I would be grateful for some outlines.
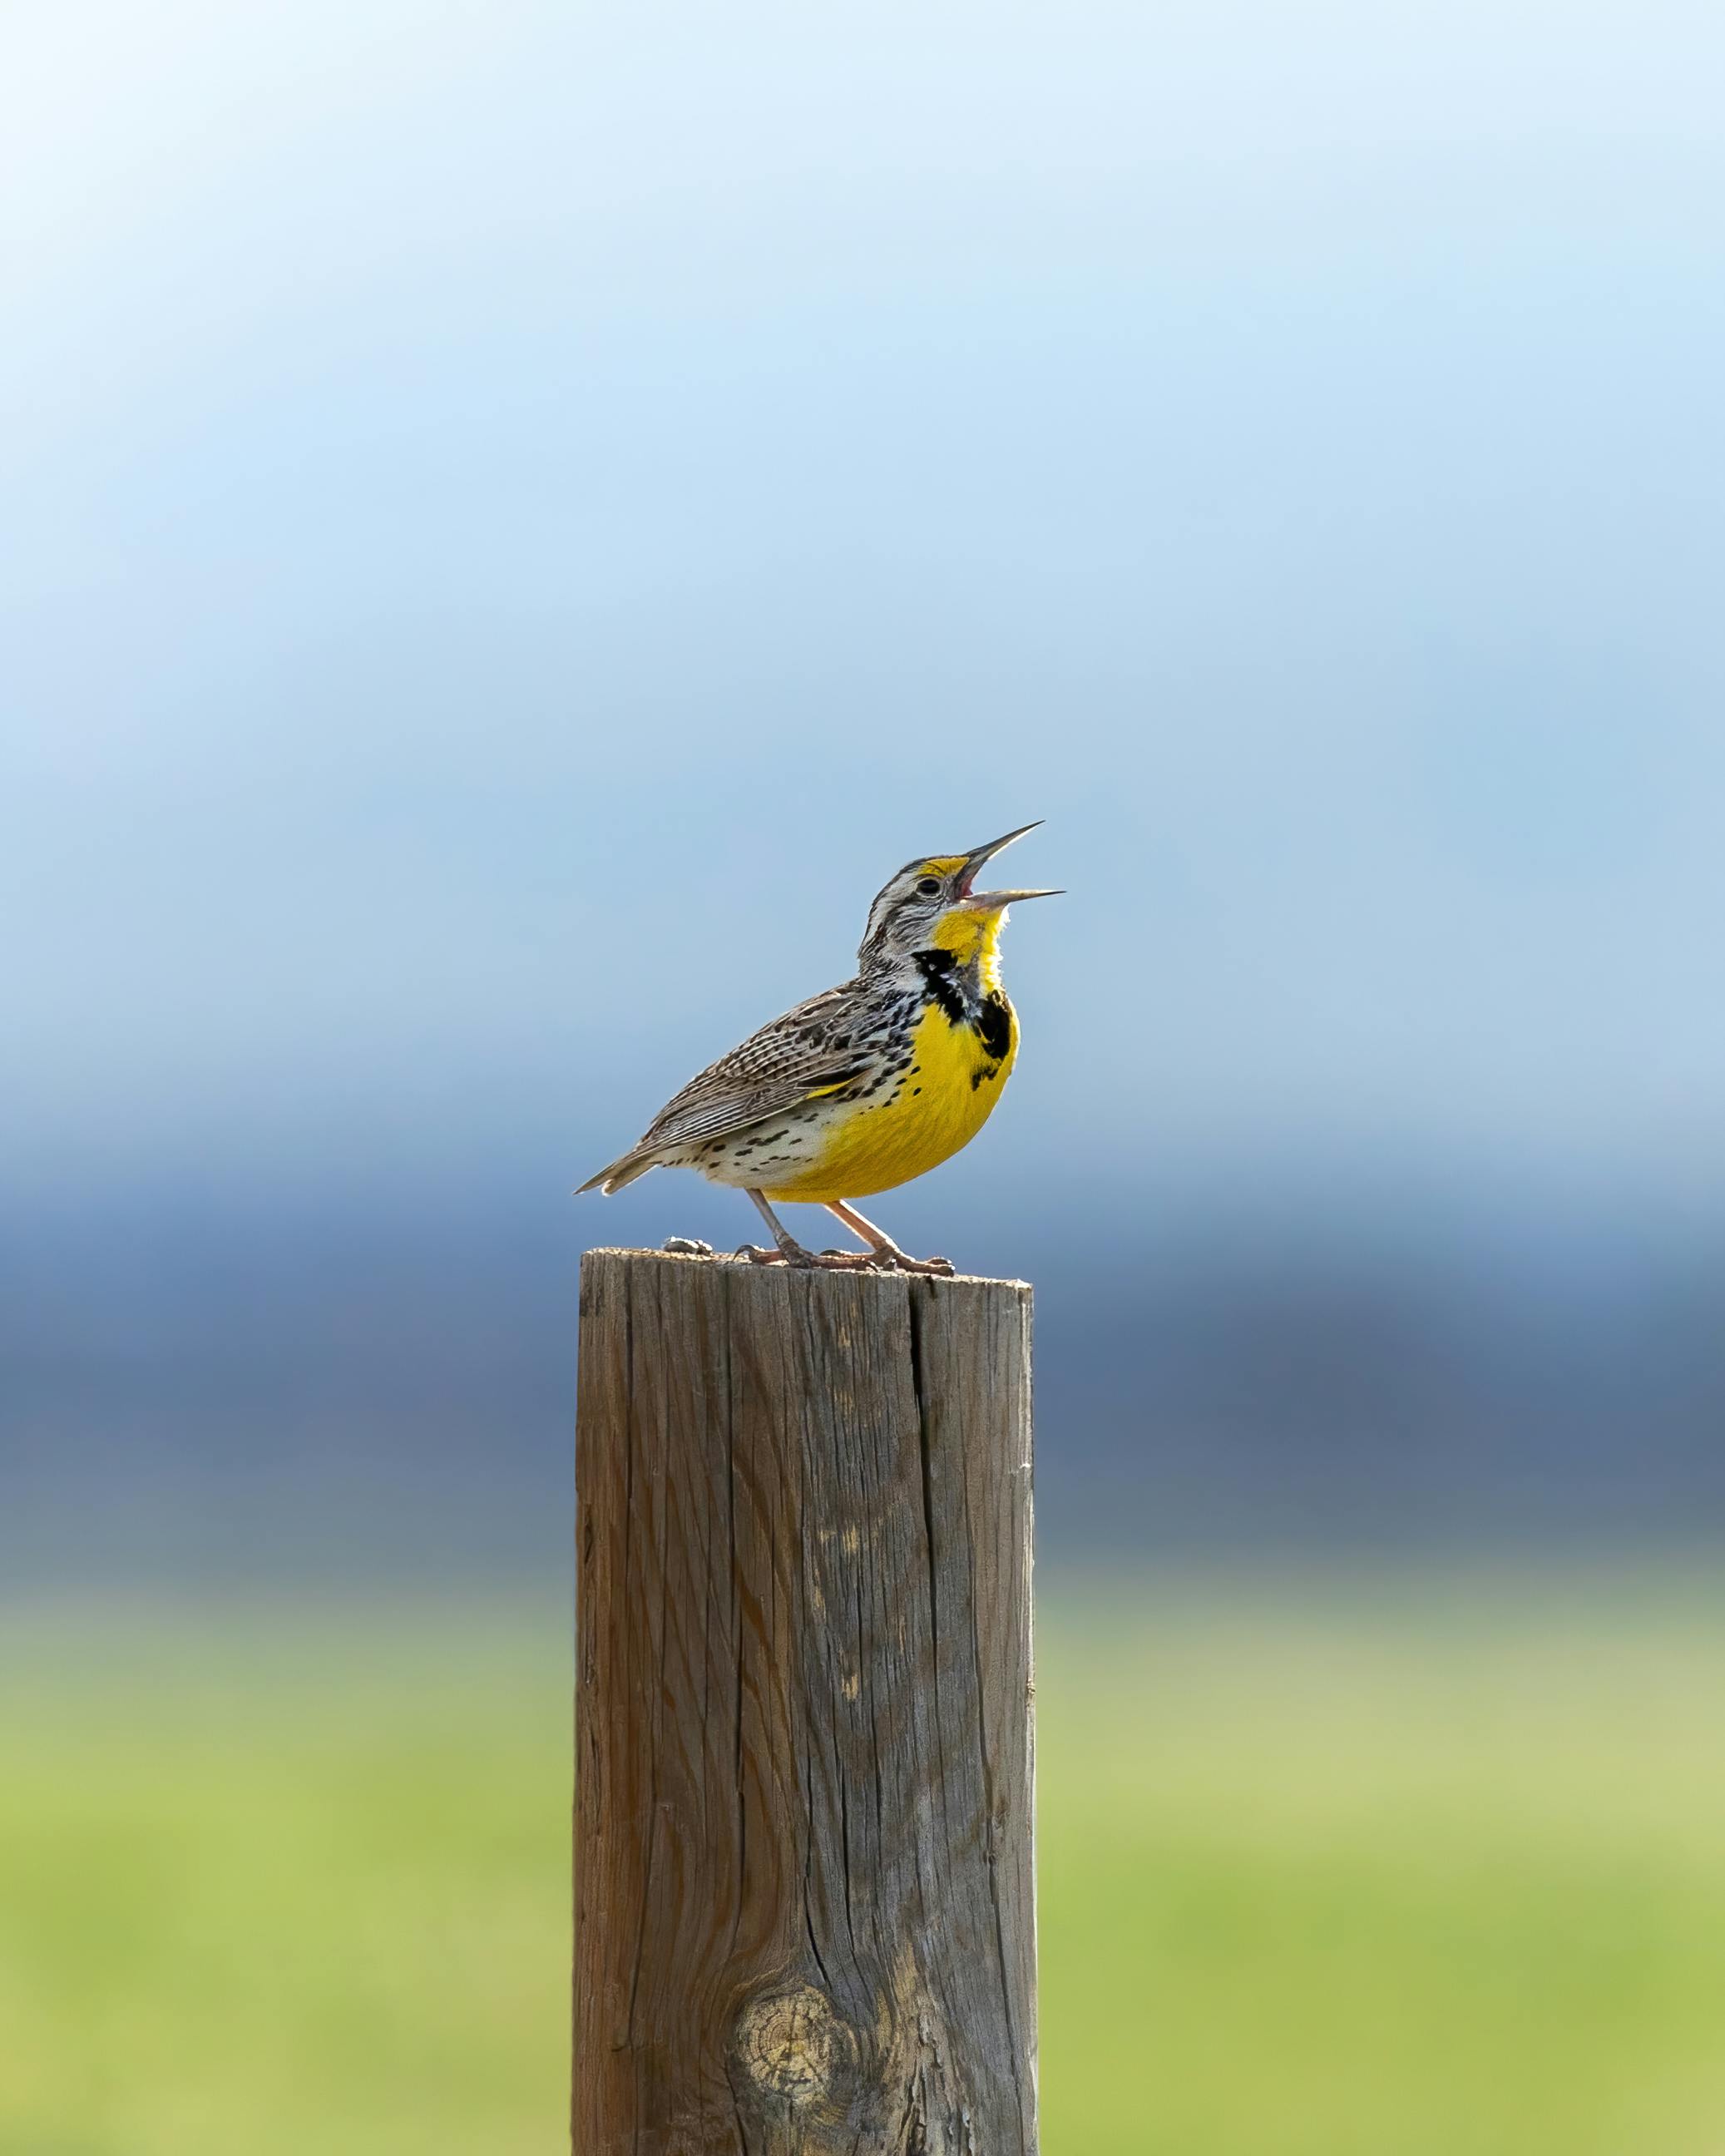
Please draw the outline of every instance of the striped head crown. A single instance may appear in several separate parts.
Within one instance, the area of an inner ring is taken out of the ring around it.
[[[960,855],[920,857],[906,864],[883,886],[873,902],[858,957],[865,971],[886,968],[934,945],[941,922],[955,913],[978,919],[999,914],[1012,901],[1056,893],[1039,891],[977,891],[973,885],[981,869],[998,852],[1037,825],[1022,826],[986,845]]]

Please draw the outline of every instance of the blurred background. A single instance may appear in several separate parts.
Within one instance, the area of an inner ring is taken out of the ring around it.
[[[1070,894],[1014,919],[1006,953],[1025,1050],[983,1142],[878,1209],[901,1241],[1038,1284],[1045,2115],[1051,2156],[1716,2156],[1725,2145],[1725,1006],[1713,979],[1722,904],[1725,30],[1699,7],[1537,0],[732,8],[95,1],[0,20],[0,894],[8,922],[0,1153],[0,2156],[549,2153],[562,2137],[574,1280],[584,1245],[754,1235],[740,1196],[657,1175],[611,1201],[567,1196],[713,1053],[849,968],[872,891],[902,860],[1045,816],[1014,870]]]

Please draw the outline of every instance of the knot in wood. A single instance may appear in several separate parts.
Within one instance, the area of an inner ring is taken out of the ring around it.
[[[737,2058],[760,2092],[798,2104],[813,2103],[827,2096],[849,2057],[848,2032],[820,1990],[806,1984],[752,2002],[740,2018],[736,2035]]]

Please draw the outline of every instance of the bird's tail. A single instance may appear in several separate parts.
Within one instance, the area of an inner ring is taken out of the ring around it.
[[[627,1153],[599,1171],[578,1188],[574,1194],[583,1194],[597,1188],[608,1196],[640,1177],[657,1164],[657,1152],[637,1148]]]

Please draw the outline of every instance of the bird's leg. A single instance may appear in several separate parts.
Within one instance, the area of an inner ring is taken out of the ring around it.
[[[770,1252],[748,1244],[741,1247],[737,1255],[748,1257],[753,1263],[781,1263],[804,1267],[813,1265],[813,1255],[802,1246],[783,1224],[760,1190],[748,1188],[747,1194],[766,1222],[773,1238],[777,1250]]]
[[[761,1191],[751,1188],[747,1193],[768,1224],[778,1248],[772,1253],[752,1245],[743,1245],[737,1254],[759,1265],[783,1263],[794,1267],[858,1270],[872,1264],[872,1257],[861,1254],[832,1253],[814,1254],[800,1245],[779,1220]]]
[[[827,1209],[855,1235],[870,1245],[871,1261],[890,1269],[929,1275],[950,1276],[955,1270],[950,1260],[942,1256],[919,1260],[908,1255],[887,1235],[843,1200],[828,1202]]]

